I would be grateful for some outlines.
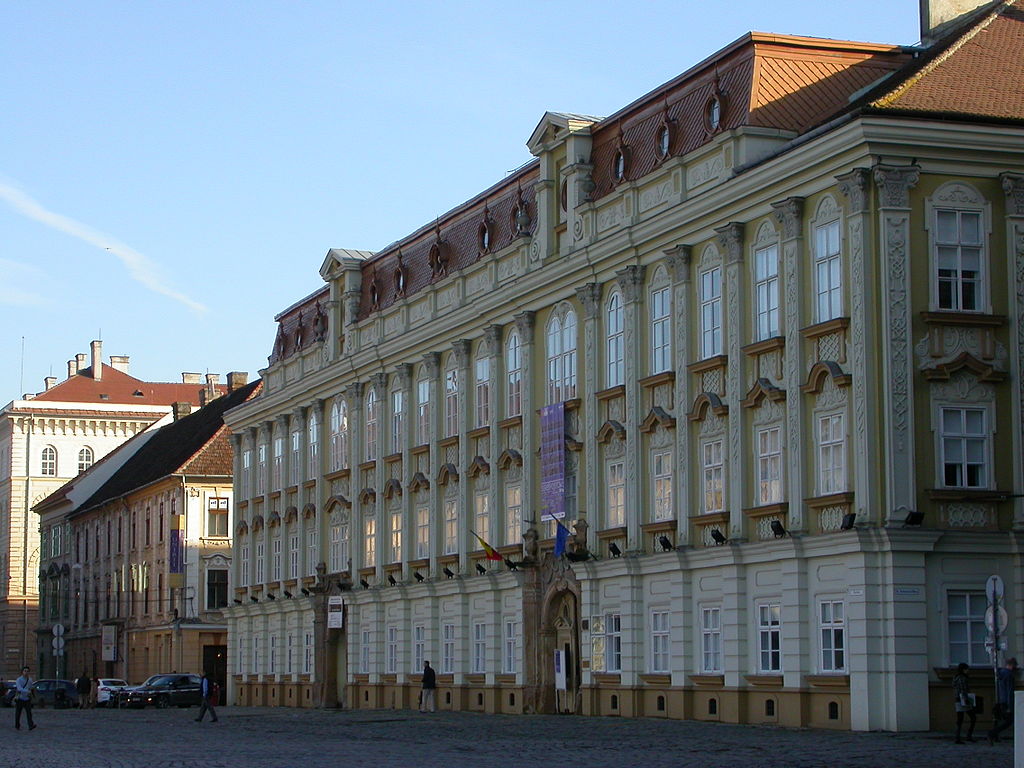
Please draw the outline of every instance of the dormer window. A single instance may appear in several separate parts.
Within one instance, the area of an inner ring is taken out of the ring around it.
[[[721,97],[717,94],[710,97],[706,105],[705,112],[706,127],[712,134],[720,130],[723,107]]]
[[[625,180],[626,174],[626,156],[624,148],[620,147],[613,156],[612,167],[612,175],[615,183],[620,183]]]
[[[657,136],[657,144],[656,148],[659,159],[664,159],[668,157],[670,153],[672,135],[670,125],[665,121],[659,129]]]
[[[440,242],[438,242],[431,246],[429,254],[429,262],[431,266],[432,275],[437,278],[446,276],[448,268],[447,257],[445,250]]]
[[[375,278],[370,285],[370,296],[371,306],[375,309],[379,308],[380,300],[380,288],[379,283]]]
[[[491,229],[486,221],[480,224],[478,231],[478,243],[481,253],[488,253],[491,248],[491,243],[492,239],[491,234]]]
[[[406,292],[406,275],[404,267],[398,267],[394,273],[394,282],[396,290],[396,296],[400,298],[405,296]]]
[[[563,180],[560,191],[560,206],[562,211],[565,212],[567,211],[568,196],[568,184],[567,180]]]

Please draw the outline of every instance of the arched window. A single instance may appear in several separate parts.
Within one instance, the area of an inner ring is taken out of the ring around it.
[[[607,334],[606,355],[606,386],[610,387],[622,384],[624,380],[624,319],[621,295],[617,291],[612,293],[606,306],[606,330]]]
[[[309,420],[307,430],[308,458],[307,479],[315,479],[319,473],[319,421],[315,407],[310,409]]]
[[[347,402],[341,396],[334,401],[331,411],[331,471],[336,471],[347,468],[349,447],[348,416]]]
[[[46,446],[42,449],[41,460],[41,468],[40,475],[45,476],[57,477],[57,454],[55,448],[51,446]]]
[[[548,401],[553,403],[574,398],[576,394],[576,318],[572,308],[555,313],[549,322],[546,335],[547,341],[547,367]]]
[[[508,380],[507,401],[507,417],[520,416],[522,409],[522,352],[519,334],[517,330],[513,330],[509,336],[506,348],[506,363]]]
[[[459,408],[459,387],[458,372],[455,360],[451,355],[446,368],[444,377],[445,397],[445,437],[458,434],[459,430],[458,418]]]
[[[83,472],[89,469],[94,462],[94,455],[93,450],[87,446],[80,449],[78,456],[78,469],[79,473]]]
[[[365,456],[367,461],[375,460],[377,458],[379,402],[376,389],[372,388],[368,392],[366,398],[366,416],[365,433],[366,447]]]

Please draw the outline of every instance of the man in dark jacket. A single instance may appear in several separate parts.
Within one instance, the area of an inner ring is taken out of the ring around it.
[[[422,684],[420,708],[420,712],[434,712],[436,707],[435,701],[436,683],[436,677],[435,672],[431,667],[429,661],[425,661],[422,679]]]
[[[213,685],[209,679],[207,674],[204,670],[201,680],[201,702],[198,716],[194,720],[200,723],[208,710],[211,716],[211,722],[217,722],[218,718],[211,701],[211,697],[213,693]]]
[[[87,673],[84,672],[75,682],[76,690],[78,694],[78,705],[80,709],[84,709],[88,707],[89,703],[91,686],[91,679]]]
[[[994,718],[993,727],[988,733],[989,744],[995,744],[1001,732],[1012,725],[1014,720],[1014,694],[1017,670],[1017,662],[1015,658],[1010,658],[1005,661],[1005,666],[997,672],[996,689],[996,704],[993,712]]]

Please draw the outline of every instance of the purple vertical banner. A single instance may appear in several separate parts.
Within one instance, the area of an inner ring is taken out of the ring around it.
[[[173,588],[180,588],[184,586],[184,562],[185,558],[184,515],[172,515],[170,519],[170,528],[168,540],[168,587]]]
[[[565,420],[564,402],[553,404],[541,408],[541,519],[554,518],[563,519],[565,515]]]

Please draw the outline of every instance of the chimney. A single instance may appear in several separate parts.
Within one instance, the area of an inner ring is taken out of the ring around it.
[[[191,403],[185,402],[175,402],[172,405],[173,420],[177,421],[191,413],[192,409]]]
[[[182,372],[182,382],[185,384],[201,384],[201,374],[197,373]]]
[[[968,14],[983,6],[991,4],[990,0],[920,0],[920,27],[922,44],[930,45],[937,41],[953,23],[958,21]]]
[[[77,360],[73,359],[67,362],[68,377],[69,379],[76,375],[78,371],[78,365]]]
[[[86,354],[76,354],[76,373],[81,371],[86,368]]]
[[[247,372],[238,372],[236,371],[227,373],[227,383],[229,392],[233,392],[245,386],[248,382],[248,377]]]
[[[102,380],[102,342],[98,340],[91,341],[91,362],[92,372],[94,380],[98,381]]]
[[[206,398],[206,402],[210,402],[218,397],[217,385],[219,380],[219,374],[214,374],[206,373],[206,384],[205,388],[207,397]]]
[[[208,391],[204,388],[199,390],[198,395],[199,406],[204,407],[209,401]]]
[[[121,373],[128,374],[129,372],[129,363],[130,359],[129,356],[123,355],[116,356],[112,355],[110,357],[110,366]]]
[[[45,391],[48,391],[55,386],[57,382],[57,378],[53,376],[49,376],[44,378]]]

